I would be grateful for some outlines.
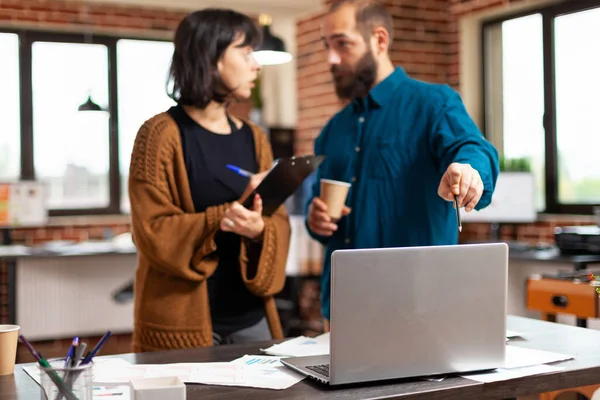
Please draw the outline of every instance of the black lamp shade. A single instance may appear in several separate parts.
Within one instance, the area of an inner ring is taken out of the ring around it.
[[[87,101],[82,104],[78,107],[78,111],[105,111],[100,106],[92,101],[91,96],[88,96]]]
[[[263,38],[261,46],[256,51],[271,51],[286,52],[285,45],[283,41],[279,38],[271,34],[269,25],[263,25]]]
[[[271,34],[269,25],[263,25],[263,39],[260,47],[255,51],[254,56],[257,62],[262,65],[274,65],[286,63],[292,59],[292,55],[286,51],[284,42],[279,38]]]

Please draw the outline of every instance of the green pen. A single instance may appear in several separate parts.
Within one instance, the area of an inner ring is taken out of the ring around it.
[[[79,400],[70,389],[66,386],[64,382],[48,362],[40,353],[35,350],[31,344],[23,335],[19,335],[20,340],[24,344],[26,348],[32,355],[41,367],[45,368],[48,375],[57,387],[62,395],[71,400]]]
[[[74,400],[78,400],[77,396],[68,388],[64,382],[57,373],[57,372],[53,370],[51,366],[45,358],[39,353],[38,354],[40,357],[38,363],[44,368],[49,369],[45,371],[53,382],[57,386],[59,390],[67,399]]]

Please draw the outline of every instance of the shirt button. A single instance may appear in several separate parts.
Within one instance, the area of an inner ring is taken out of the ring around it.
[[[352,177],[352,182],[355,182],[356,181],[356,177]]]
[[[355,148],[355,152],[360,152],[360,147],[358,146],[356,147]]]
[[[350,239],[348,238],[346,238],[345,241],[346,244],[349,244],[350,243]]]
[[[363,123],[365,119],[363,118],[365,117],[360,116],[362,117],[359,117],[358,121],[361,123]]]

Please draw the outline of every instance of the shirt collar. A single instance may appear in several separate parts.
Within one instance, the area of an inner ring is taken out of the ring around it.
[[[396,88],[405,80],[407,79],[407,75],[401,67],[397,67],[391,74],[373,88],[371,90],[369,94],[370,97],[375,104],[379,106],[385,106],[389,101],[394,93]]]
[[[367,100],[376,106],[381,107],[385,106],[388,103],[396,89],[400,84],[408,78],[407,74],[405,72],[401,67],[397,67],[390,75],[371,89],[366,99],[355,99],[353,102],[355,106],[355,109],[361,109],[366,105],[365,100]]]

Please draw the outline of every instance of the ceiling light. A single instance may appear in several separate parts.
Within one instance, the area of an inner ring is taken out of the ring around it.
[[[293,59],[292,55],[288,52],[286,50],[283,40],[278,37],[273,35],[270,30],[271,20],[271,16],[262,13],[259,17],[259,23],[262,27],[263,35],[261,46],[254,52],[254,56],[257,62],[262,65],[274,65],[287,63]]]
[[[78,107],[78,111],[106,111],[100,106],[91,99],[91,95],[88,95],[88,97],[86,101]]]

